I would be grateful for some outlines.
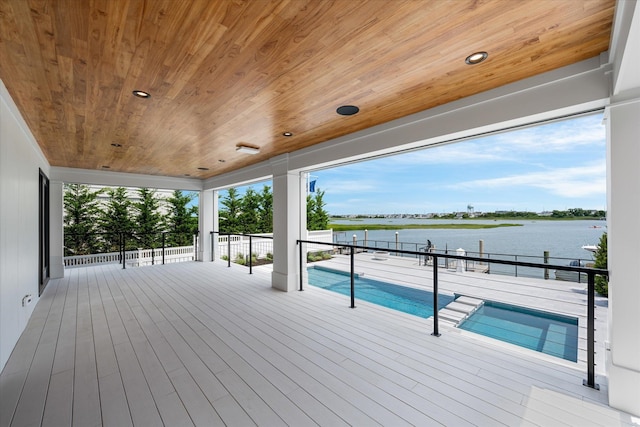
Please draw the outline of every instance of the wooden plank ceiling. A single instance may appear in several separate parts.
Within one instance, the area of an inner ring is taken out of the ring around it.
[[[199,0],[0,0],[0,75],[51,165],[159,175],[207,178],[324,141],[595,56],[608,49],[615,0],[605,0]],[[472,66],[465,64],[465,57],[478,50],[490,53],[486,62]],[[352,116],[336,115],[337,106],[358,105],[361,112]],[[251,155],[235,152],[238,143],[260,148],[260,154]],[[140,99],[131,94],[136,88],[151,93],[150,99]]]

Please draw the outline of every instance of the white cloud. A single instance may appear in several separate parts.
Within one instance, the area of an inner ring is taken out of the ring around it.
[[[438,146],[389,158],[395,165],[434,164],[462,164],[505,161],[514,161],[521,162],[526,153],[544,153],[567,152],[583,149],[588,146],[599,147],[604,147],[606,139],[605,130],[601,123],[601,115],[594,115],[506,132],[462,142]]]
[[[317,188],[333,195],[344,194],[357,194],[378,192],[381,187],[378,183],[368,180],[361,179],[359,180],[348,180],[318,180],[317,184]]]
[[[506,145],[510,150],[532,152],[561,152],[579,150],[586,146],[604,146],[606,140],[605,129],[601,122],[601,115],[596,115],[540,126],[528,128],[519,131],[504,133],[496,136],[494,142],[501,146]]]
[[[448,188],[472,190],[480,188],[498,189],[524,187],[533,187],[546,190],[553,194],[564,197],[574,198],[606,194],[606,165],[603,161],[596,164],[535,172],[490,179],[468,181],[450,185]]]

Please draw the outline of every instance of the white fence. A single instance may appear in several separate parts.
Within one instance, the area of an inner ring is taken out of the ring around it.
[[[233,236],[219,235],[218,238],[219,251],[220,257],[228,257],[230,252],[232,261],[240,257],[245,257],[249,255],[249,236]],[[270,258],[273,254],[273,241],[272,239],[273,233],[251,235],[251,252],[259,259]],[[330,229],[326,230],[308,231],[308,236],[307,240],[312,240],[321,242],[332,243],[333,239],[333,231]],[[332,246],[313,244],[307,244],[306,252],[328,251],[332,250]]]
[[[64,263],[65,267],[85,266],[90,265],[112,263],[121,263],[119,251],[110,253],[94,254],[64,257]],[[156,264],[161,264],[163,260],[163,248],[155,249],[138,249],[125,252],[125,260],[127,265],[132,266],[142,266]],[[190,246],[174,247],[164,249],[164,263],[191,261],[195,259],[194,245]]]
[[[228,256],[229,243],[231,248],[231,259],[234,260],[240,256],[245,257],[249,254],[249,236],[233,236],[218,235],[218,243],[221,257]],[[93,254],[74,256],[64,256],[64,267],[72,267],[121,262],[119,251],[109,253]],[[163,257],[163,248],[155,249],[138,249],[125,252],[125,259],[127,266],[143,266],[162,263]],[[251,235],[251,252],[261,259],[272,257],[273,247],[272,233]],[[195,245],[189,246],[164,248],[164,263],[191,261],[196,259]],[[309,231],[307,239],[321,242],[332,243],[332,230]],[[306,252],[331,251],[331,246],[312,244],[307,244]],[[230,236],[231,242],[227,242]]]

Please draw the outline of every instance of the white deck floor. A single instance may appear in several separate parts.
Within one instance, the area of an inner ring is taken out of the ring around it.
[[[50,281],[0,378],[0,426],[82,426],[281,425],[302,426],[315,425],[398,426],[403,425],[612,426],[637,425],[640,421],[607,406],[606,378],[598,376],[602,392],[581,386],[585,373],[578,364],[564,363],[470,337],[445,327],[440,338],[431,336],[431,321],[363,302],[351,310],[344,296],[312,287],[303,292],[284,293],[271,289],[269,273],[258,268],[252,276],[245,267],[214,263],[185,263],[122,270],[113,265],[66,270],[66,278]]]

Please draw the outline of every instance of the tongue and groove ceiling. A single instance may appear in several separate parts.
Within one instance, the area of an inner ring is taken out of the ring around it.
[[[168,176],[208,178],[271,158],[599,55],[609,47],[615,0],[607,0],[241,0],[0,0],[0,76],[52,167],[56,166]],[[489,57],[482,63],[467,66],[464,58],[477,51],[488,51]],[[339,116],[335,110],[342,105],[357,105],[361,112],[351,116]],[[256,156],[235,151],[239,144],[261,149]],[[150,92],[151,97],[143,100],[131,94],[135,89]]]

